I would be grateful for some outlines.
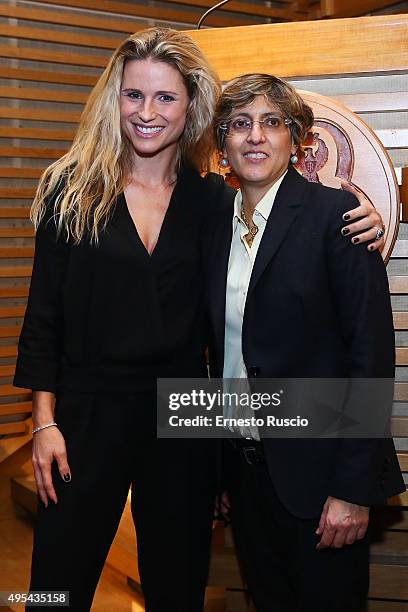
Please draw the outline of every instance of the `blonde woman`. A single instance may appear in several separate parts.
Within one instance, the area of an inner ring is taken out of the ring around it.
[[[185,36],[175,31],[153,29],[133,35],[117,49],[87,102],[75,140],[68,154],[51,166],[42,178],[31,213],[37,229],[36,252],[29,300],[19,346],[15,385],[33,389],[34,469],[41,500],[33,550],[31,590],[69,590],[72,610],[88,610],[131,485],[131,505],[137,533],[139,567],[147,611],[201,611],[206,580],[215,485],[212,443],[156,440],[156,377],[161,376],[199,377],[206,373],[204,354],[205,343],[200,308],[200,234],[209,204],[215,200],[220,187],[200,177],[195,168],[203,168],[210,153],[208,134],[219,89],[218,79],[197,47]]]
[[[15,385],[33,389],[33,465],[41,501],[34,541],[31,590],[69,591],[72,610],[88,610],[108,551],[118,525],[131,486],[131,506],[137,534],[139,571],[148,612],[198,612],[203,606],[215,489],[215,449],[210,441],[156,440],[156,380],[158,376],[193,377],[205,375],[204,350],[206,343],[202,313],[200,237],[203,225],[210,221],[211,210],[225,192],[224,185],[201,178],[197,170],[204,170],[212,150],[209,132],[220,88],[218,79],[198,48],[188,37],[176,31],[156,28],[143,31],[128,38],[116,51],[89,98],[74,142],[68,154],[49,167],[42,178],[31,212],[37,229],[36,250],[29,300],[20,342]],[[380,218],[369,204],[365,203],[350,215],[369,217],[358,222],[357,230],[380,223]],[[363,238],[373,238],[376,230],[370,230]]]

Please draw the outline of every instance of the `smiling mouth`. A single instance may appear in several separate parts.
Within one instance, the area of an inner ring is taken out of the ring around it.
[[[163,131],[164,130],[164,126],[145,126],[138,124],[133,124],[134,129],[137,134],[142,135],[145,137],[148,136],[152,136],[157,134]]]
[[[254,160],[261,160],[266,159],[270,156],[263,152],[247,152],[249,153],[244,153],[243,156],[245,159]]]

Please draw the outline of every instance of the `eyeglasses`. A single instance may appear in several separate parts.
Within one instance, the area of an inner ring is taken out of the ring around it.
[[[249,133],[255,123],[259,124],[263,130],[269,133],[279,133],[284,131],[294,122],[290,119],[276,115],[271,115],[262,120],[254,120],[243,117],[238,117],[228,122],[221,123],[219,128],[225,135],[244,134]]]

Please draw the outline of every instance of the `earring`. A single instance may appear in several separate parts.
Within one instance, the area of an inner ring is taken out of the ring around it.
[[[298,156],[295,154],[294,154],[290,157],[290,161],[294,166],[298,161]]]
[[[229,162],[227,158],[223,157],[224,158],[221,158],[219,162],[219,166],[222,168],[227,168],[229,166]]]

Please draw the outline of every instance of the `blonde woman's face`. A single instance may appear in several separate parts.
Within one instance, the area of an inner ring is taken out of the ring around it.
[[[251,104],[238,109],[233,113],[229,131],[226,137],[224,153],[243,187],[244,183],[266,187],[271,186],[284,172],[288,167],[290,156],[298,149],[293,143],[289,126],[281,125],[283,117],[279,109],[262,95],[258,95]],[[247,119],[254,123],[248,131],[241,132],[233,129],[234,122],[238,126]]]
[[[145,157],[153,156],[167,149],[173,149],[175,153],[186,122],[186,115],[190,102],[187,90],[180,72],[175,68],[167,63],[147,59],[127,61],[124,69],[121,86],[120,104],[121,124],[123,131],[133,146],[136,154]]]

